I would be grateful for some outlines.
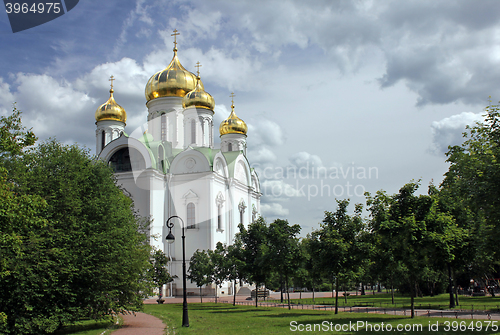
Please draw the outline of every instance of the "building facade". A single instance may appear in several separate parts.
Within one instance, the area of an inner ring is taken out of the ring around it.
[[[246,156],[247,126],[236,114],[233,100],[230,116],[220,124],[218,130],[221,140],[220,150],[214,147],[214,99],[205,91],[200,76],[187,71],[181,64],[177,55],[177,43],[174,41],[173,58],[169,65],[163,70],[152,75],[146,85],[145,92],[148,115],[146,125],[128,135],[125,130],[127,116],[124,108],[117,104],[114,98],[113,80],[111,76],[110,98],[95,112],[96,126],[96,150],[98,157],[113,167],[117,179],[127,195],[131,197],[139,216],[151,218],[149,243],[172,258],[170,273],[178,278],[167,289],[166,295],[181,295],[182,283],[182,222],[185,226],[187,263],[197,249],[203,250],[214,249],[217,243],[231,244],[240,223],[247,225],[259,215],[261,194],[258,176],[250,166]],[[169,231],[164,223],[175,214],[183,220],[173,219],[174,226],[172,232],[176,238],[174,244],[168,244],[165,239]],[[227,283],[218,294],[232,294],[231,286]],[[195,285],[188,282],[188,292],[199,292]],[[213,288],[205,288],[206,293],[213,293]]]

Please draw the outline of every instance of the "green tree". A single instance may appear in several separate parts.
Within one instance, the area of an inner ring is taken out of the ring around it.
[[[349,204],[349,200],[337,200],[338,207],[335,212],[325,212],[325,216],[319,232],[320,250],[321,259],[323,260],[323,268],[327,277],[335,279],[335,314],[338,314],[338,301],[339,281],[346,285],[350,280],[355,279],[358,275],[356,272],[364,258],[362,252],[362,244],[360,240],[361,233],[364,228],[364,223],[361,216],[362,210],[361,205],[355,205],[355,212],[351,217],[347,212],[347,208]]]
[[[169,273],[167,267],[169,261],[170,261],[169,257],[164,254],[161,250],[153,250],[151,254],[150,262],[151,266],[149,270],[151,280],[158,289],[159,291],[158,295],[160,301],[162,298],[162,289],[163,285],[169,283],[173,281],[173,277]]]
[[[497,104],[486,107],[484,121],[468,127],[464,135],[464,141],[461,145],[450,147],[446,155],[450,166],[441,187],[457,206],[453,207],[462,209],[462,213],[454,217],[460,221],[464,214],[468,217],[469,225],[465,228],[469,229],[473,247],[468,250],[474,254],[474,260],[471,264],[475,272],[483,276],[497,270],[500,263],[500,254],[497,247],[500,242],[500,162],[498,158],[500,154],[500,108]]]
[[[0,119],[1,138],[1,165],[9,167],[8,173],[3,169],[0,190],[6,195],[0,206],[8,206],[0,214],[1,244],[8,243],[12,248],[1,248],[2,258],[9,256],[9,263],[3,263],[0,280],[0,320],[4,320],[4,332],[16,334],[39,334],[52,332],[63,324],[85,317],[99,318],[126,310],[139,310],[142,305],[142,293],[148,288],[145,273],[148,267],[149,247],[145,242],[145,235],[134,214],[131,200],[116,186],[112,170],[105,164],[92,159],[88,152],[76,146],[65,146],[55,141],[49,141],[26,153],[21,149],[34,141],[34,135],[28,132],[24,138],[17,137],[16,133],[23,132],[18,113],[14,113],[12,119]],[[3,136],[10,137],[10,142]]]
[[[235,305],[236,297],[236,281],[239,281],[240,287],[243,283],[244,277],[244,270],[245,264],[243,258],[243,253],[242,244],[240,240],[236,238],[233,244],[227,247],[227,253],[226,258],[227,260],[228,280],[233,281],[233,306]]]
[[[203,250],[196,250],[190,260],[187,278],[196,284],[200,289],[200,298],[202,304],[202,286],[212,283],[212,270],[213,266],[209,255],[207,251]]]
[[[216,285],[215,296],[215,301],[217,304],[218,295],[217,288],[221,288],[223,283],[228,279],[229,269],[226,257],[227,253],[227,249],[221,242],[217,242],[215,250],[208,250],[208,254],[212,268],[211,269],[211,281]]]
[[[285,288],[287,293],[288,308],[291,309],[289,294],[289,283],[297,271],[298,267],[301,263],[302,256],[297,235],[300,233],[301,225],[290,225],[287,220],[277,219],[269,225],[267,233],[267,241],[269,241],[269,252],[271,256],[270,261],[271,269],[280,274],[280,276],[285,284]]]
[[[268,228],[265,221],[261,216],[258,219],[249,224],[247,230],[241,223],[239,226],[239,232],[236,238],[241,240],[243,250],[242,254],[245,265],[244,270],[245,276],[247,281],[255,284],[256,288],[256,308],[258,305],[258,291],[259,285],[264,284],[269,277],[270,272],[269,259],[270,255],[269,251],[267,238],[268,234]]]

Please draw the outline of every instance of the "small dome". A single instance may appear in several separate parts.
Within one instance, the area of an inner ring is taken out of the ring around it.
[[[185,95],[182,101],[183,108],[187,108],[191,107],[208,109],[213,111],[215,104],[213,97],[209,93],[205,92],[200,83],[201,82],[200,77],[197,77],[198,82],[195,89],[191,91]]]
[[[197,85],[197,79],[195,75],[184,68],[178,59],[177,54],[177,49],[174,47],[174,55],[172,60],[168,66],[165,69],[154,74],[148,81],[145,88],[145,97],[148,102],[156,98],[173,96],[180,97],[184,97],[189,92],[195,89]],[[200,80],[200,86],[203,90],[203,84]]]
[[[237,116],[234,111],[234,102],[231,107],[232,109],[231,113],[228,118],[223,121],[220,125],[219,129],[221,137],[222,135],[231,134],[241,134],[246,135],[248,129],[246,123]]]
[[[118,105],[114,99],[113,95],[114,91],[112,87],[110,90],[110,97],[107,102],[103,104],[96,110],[95,115],[96,122],[101,121],[107,120],[118,121],[125,123],[127,119],[126,110],[119,105]]]

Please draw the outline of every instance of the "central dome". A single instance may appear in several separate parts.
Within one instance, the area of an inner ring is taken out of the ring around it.
[[[197,85],[197,76],[186,70],[181,64],[177,56],[177,49],[174,47],[174,55],[172,60],[168,66],[165,69],[154,74],[148,81],[145,88],[145,95],[147,102],[160,97],[184,97],[189,92],[194,90]],[[203,85],[200,80],[199,86],[203,89]]]

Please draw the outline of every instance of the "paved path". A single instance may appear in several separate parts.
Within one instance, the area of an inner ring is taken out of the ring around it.
[[[111,334],[115,335],[163,335],[165,326],[160,319],[150,315],[143,313],[135,313],[135,315],[131,314],[122,315],[124,322],[123,327],[116,331]]]

